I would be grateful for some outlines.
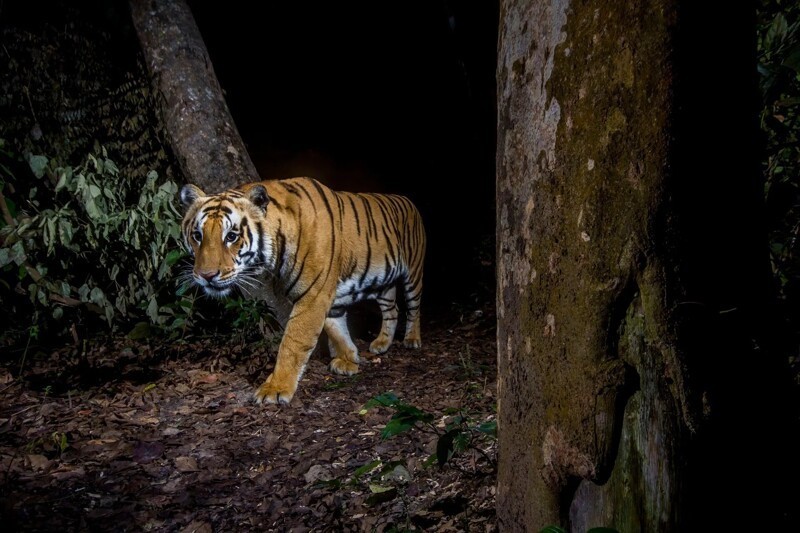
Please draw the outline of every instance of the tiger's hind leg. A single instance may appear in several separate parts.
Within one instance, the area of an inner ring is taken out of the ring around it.
[[[422,273],[417,271],[416,275],[410,275],[404,282],[404,293],[406,304],[406,328],[403,342],[405,347],[412,348],[420,348],[422,344],[421,340],[420,325],[420,308],[422,289]]]
[[[377,354],[381,354],[387,351],[394,337],[398,320],[398,311],[396,303],[396,287],[393,286],[383,291],[378,297],[377,301],[381,311],[382,317],[382,323],[381,330],[378,336],[370,345],[370,352]]]
[[[346,375],[352,375],[358,373],[359,369],[358,364],[360,360],[358,354],[358,350],[351,338],[347,326],[346,313],[338,317],[329,317],[325,319],[324,328],[328,336],[329,348],[332,359],[330,363],[330,368],[334,373]]]

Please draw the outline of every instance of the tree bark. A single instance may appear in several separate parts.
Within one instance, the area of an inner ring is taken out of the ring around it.
[[[599,525],[626,531],[682,531],[727,523],[742,526],[744,517],[772,520],[754,486],[776,480],[777,463],[766,474],[752,465],[732,466],[719,459],[721,447],[763,460],[769,453],[756,434],[736,434],[737,420],[752,430],[762,415],[779,424],[774,393],[744,401],[741,392],[757,385],[766,391],[779,373],[765,370],[775,359],[752,351],[766,308],[768,265],[760,219],[754,109],[754,22],[747,5],[690,6],[691,0],[624,1],[502,0],[498,66],[497,202],[499,430],[498,523],[503,531],[534,531],[554,523],[580,533]],[[723,10],[727,14],[723,37],[708,31]],[[717,158],[709,147],[709,134],[728,156]],[[711,485],[725,504],[710,504]]]
[[[200,33],[188,6],[184,0],[130,0],[132,19],[155,87],[162,97],[162,118],[181,169],[186,179],[202,188],[206,193],[214,193],[247,182],[260,179],[232,119]]]
[[[186,181],[194,184],[210,194],[260,179],[231,116],[205,46],[190,9],[184,0],[130,0],[131,15],[156,92],[161,95],[161,113],[171,146]],[[285,328],[292,305],[275,286],[275,278],[265,275],[261,286],[249,293],[252,298],[267,300],[280,324]]]

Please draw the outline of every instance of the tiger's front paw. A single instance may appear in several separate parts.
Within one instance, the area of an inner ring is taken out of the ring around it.
[[[386,352],[391,344],[391,339],[387,336],[382,333],[370,344],[369,351],[374,354],[382,354]]]
[[[406,337],[403,342],[404,346],[407,348],[421,348],[422,344],[420,337]]]
[[[330,367],[333,372],[337,374],[346,375],[353,375],[359,372],[359,367],[357,363],[352,362],[340,357],[338,357],[331,360]]]
[[[296,382],[292,383],[274,379],[274,374],[271,374],[261,386],[255,391],[254,398],[257,404],[261,404],[265,402],[273,404],[289,404],[295,394],[297,386]]]

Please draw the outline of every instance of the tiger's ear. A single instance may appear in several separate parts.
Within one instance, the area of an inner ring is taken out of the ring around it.
[[[248,195],[251,202],[258,207],[265,209],[270,200],[266,190],[264,186],[260,185],[256,185],[250,189]]]
[[[204,192],[199,188],[190,184],[188,184],[183,186],[180,192],[180,198],[182,203],[185,208],[187,208],[193,204],[198,198],[206,196]]]

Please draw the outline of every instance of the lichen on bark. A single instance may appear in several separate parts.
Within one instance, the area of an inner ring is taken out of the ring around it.
[[[204,43],[190,10],[185,0],[130,0],[132,18],[155,89],[162,96],[161,114],[175,154],[186,180],[199,186],[210,194],[247,182],[258,181],[259,177],[231,116]]]
[[[669,54],[675,15],[672,3],[616,2],[571,3],[557,0],[550,2],[505,2],[502,7],[498,77],[498,332],[500,457],[514,457],[499,464],[499,521],[506,530],[568,522],[567,511],[579,479],[598,484],[608,480],[618,454],[625,405],[642,379],[641,354],[620,353],[627,312],[642,290],[644,269],[656,276],[665,274],[660,264],[649,259],[664,252],[653,245],[655,227],[665,210],[664,186],[668,167],[671,107]],[[661,336],[647,344],[658,360],[678,357],[667,327],[653,326]],[[683,367],[678,360],[663,364],[679,374]],[[658,312],[650,321],[669,320],[668,312]],[[504,494],[530,494],[531,498],[504,498]],[[683,393],[678,386],[666,392],[680,397]],[[663,279],[646,287],[667,285]]]

